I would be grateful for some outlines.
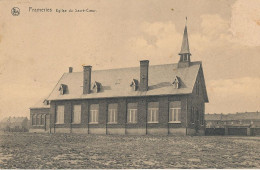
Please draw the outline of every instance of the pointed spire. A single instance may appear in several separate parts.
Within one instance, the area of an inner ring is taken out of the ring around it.
[[[189,45],[188,39],[187,26],[187,16],[186,18],[186,22],[184,31],[182,45],[181,50],[179,54],[190,54]]]
[[[191,54],[190,52],[188,39],[187,26],[187,18],[186,16],[186,21],[183,37],[182,45],[181,50],[179,54],[180,55],[180,59],[178,64],[178,68],[180,68],[189,67],[190,63],[190,58]]]

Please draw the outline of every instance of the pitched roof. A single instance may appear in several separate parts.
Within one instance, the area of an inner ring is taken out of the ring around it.
[[[80,99],[100,98],[140,96],[163,95],[167,95],[188,94],[192,93],[192,92],[199,69],[201,66],[201,62],[192,62],[190,67],[178,68],[178,64],[153,65],[149,66],[149,87],[148,91],[143,92],[139,91],[134,91],[130,86],[131,82],[135,79],[139,81],[140,77],[140,67],[125,68],[105,70],[100,70],[92,71],[91,79],[92,83],[97,82],[101,82],[101,87],[100,92],[97,93],[92,90],[90,94],[83,94],[83,72],[64,73],[59,81],[47,99],[50,100]],[[177,75],[181,81],[181,88],[175,89],[172,83]],[[61,84],[67,85],[67,93],[62,95],[59,92],[59,88]]]
[[[29,108],[32,109],[45,108],[50,108],[50,107],[49,103],[48,105],[43,102],[47,99],[43,98],[40,100],[31,107]]]
[[[181,50],[179,54],[191,53],[190,52],[189,46],[188,35],[187,30],[187,26],[185,26],[183,37],[182,45]]]

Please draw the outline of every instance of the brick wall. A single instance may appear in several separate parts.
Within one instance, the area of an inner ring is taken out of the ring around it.
[[[149,129],[165,129],[164,132],[169,134],[169,129],[178,128],[186,128],[187,104],[189,100],[188,96],[181,95],[179,96],[168,96],[146,97],[117,98],[86,100],[81,100],[55,101],[51,102],[50,117],[50,126],[53,128],[51,132],[55,132],[54,128],[66,128],[73,129],[77,128],[80,129],[85,128],[88,133],[94,129],[103,129],[104,133],[107,133],[114,129],[127,129],[145,129],[145,135]],[[181,123],[169,123],[169,101],[181,101]],[[147,108],[149,102],[159,102],[159,123],[147,123]],[[107,124],[108,105],[112,103],[118,103],[118,122],[115,124]],[[137,123],[131,124],[127,122],[127,103],[137,103]],[[89,124],[90,104],[99,104],[99,117],[98,124]],[[72,119],[73,105],[81,105],[81,124],[75,124],[71,123]],[[64,124],[55,124],[55,120],[56,108],[59,105],[64,105]]]
[[[192,94],[189,96],[188,101],[188,127],[194,129],[196,129],[195,128],[197,124],[198,130],[205,130],[205,104],[204,99],[203,88],[202,84],[203,80],[202,69],[200,69],[196,79]],[[198,86],[198,92],[196,88],[196,87]],[[195,121],[192,120],[193,116]],[[198,114],[195,113],[198,112]],[[201,83],[196,83],[199,82]]]
[[[46,128],[46,118],[50,113],[50,108],[33,108],[31,109],[30,110],[30,129],[41,129],[45,130]],[[42,125],[33,125],[32,123],[33,119],[33,115],[34,116],[36,115],[37,117],[40,116],[44,115],[44,121]]]

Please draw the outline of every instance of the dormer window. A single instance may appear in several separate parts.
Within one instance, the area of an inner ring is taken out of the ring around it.
[[[179,89],[180,87],[180,78],[177,76],[176,76],[172,84],[175,88],[175,89]]]
[[[138,85],[138,80],[134,79],[133,79],[130,85],[130,87],[132,87],[134,91],[137,91]]]
[[[43,105],[49,105],[49,101],[45,99],[43,103],[45,104]]]
[[[101,87],[101,83],[95,81],[93,86],[92,89],[97,93],[100,91]]]
[[[61,84],[59,90],[61,95],[65,94],[67,90],[67,85],[63,84]]]

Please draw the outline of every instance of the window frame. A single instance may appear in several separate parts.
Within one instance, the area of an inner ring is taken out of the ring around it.
[[[155,107],[151,108],[153,107],[149,108],[148,109],[148,116],[147,123],[159,123],[159,108],[153,108]],[[154,120],[152,119],[155,118]]]
[[[74,105],[73,106],[73,111],[72,120],[72,124],[81,124],[82,120],[81,121],[82,115],[81,116],[82,108],[81,104],[76,104]],[[76,123],[75,120],[75,114],[76,116],[75,111],[75,107],[76,107],[79,106],[79,108],[80,108],[78,113],[76,113],[80,115],[78,115],[79,117],[79,119]]]
[[[36,122],[37,116],[36,114],[33,114],[32,119],[32,125],[35,126],[36,126]]]
[[[132,124],[136,124],[137,122],[137,109],[128,109],[127,118],[128,116],[127,123]]]
[[[89,124],[98,124],[99,122],[99,104],[93,103],[94,104],[90,104],[89,111]],[[94,118],[95,116],[95,121],[91,121],[94,120],[93,117],[93,115],[95,115]]]
[[[138,103],[136,102],[131,102],[127,103],[127,123],[130,124],[136,124],[138,121]]]
[[[45,125],[45,115],[43,113],[41,116],[41,125]]]
[[[184,54],[184,58],[183,59],[184,61],[188,61],[188,57],[187,54]]]
[[[65,106],[63,105],[58,105],[56,109],[56,113],[55,124],[65,124],[65,118],[64,120],[65,116]],[[58,113],[60,112],[58,112],[59,108],[58,110],[59,106],[61,108],[63,108],[63,122],[58,121],[59,119]]]
[[[181,107],[173,107],[169,108],[169,122],[167,123],[181,123]],[[174,118],[175,116],[176,120],[174,122]],[[170,115],[172,119],[171,121],[170,119]],[[178,112],[175,112],[176,111]]]
[[[117,118],[117,109],[111,108],[113,109],[108,109],[108,122],[106,123],[111,124],[117,124],[118,123]]]
[[[99,122],[98,123],[99,115],[99,111],[96,109],[91,109],[90,112],[90,117],[89,124],[98,124]],[[95,117],[95,121],[92,120],[94,120],[93,117]],[[93,116],[94,115],[96,116]]]
[[[41,115],[39,114],[37,114],[36,121],[36,125],[39,125],[37,126],[41,125]]]
[[[107,107],[108,111],[107,109],[107,124],[117,124],[118,122],[118,103],[109,103]]]

